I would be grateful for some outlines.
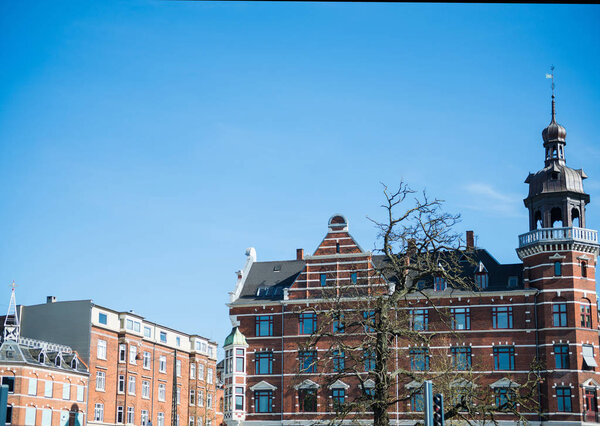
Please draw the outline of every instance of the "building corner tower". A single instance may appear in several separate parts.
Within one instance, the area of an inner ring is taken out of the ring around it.
[[[597,231],[586,228],[586,206],[591,198],[584,192],[583,181],[587,177],[583,171],[570,168],[566,165],[565,147],[566,143],[566,129],[556,122],[555,99],[552,95],[552,122],[542,131],[543,145],[545,154],[544,168],[528,176],[524,183],[529,183],[529,194],[523,201],[529,212],[529,232],[519,236],[518,256],[523,262],[524,286],[537,289],[534,308],[537,354],[541,364],[543,381],[540,386],[542,420],[560,423],[598,421],[598,396],[600,392],[600,381],[597,377],[599,355],[595,269],[599,246]]]

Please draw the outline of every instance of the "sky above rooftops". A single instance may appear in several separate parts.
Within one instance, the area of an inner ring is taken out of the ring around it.
[[[458,231],[474,229],[478,244],[502,262],[516,262],[517,235],[528,230],[525,177],[543,167],[542,130],[550,121],[550,82],[543,77],[553,63],[556,67],[557,121],[567,128],[566,165],[584,169],[590,178],[583,183],[592,200],[587,213],[588,227],[600,228],[600,146],[597,135],[600,112],[600,7],[593,5],[446,5],[139,1],[123,2],[23,2],[0,2],[0,182],[0,283],[6,284],[1,310],[8,306],[11,280],[16,280],[19,304],[42,304],[48,294],[62,300],[85,299],[119,310],[133,309],[150,320],[222,342],[230,328],[225,302],[245,261],[245,247],[255,246],[259,260],[293,259],[300,246],[310,255],[325,235],[329,216],[341,212],[348,219],[351,233],[366,251],[376,246],[376,231],[367,217],[381,218],[381,181],[394,187],[401,179],[445,201],[447,210],[463,215]]]

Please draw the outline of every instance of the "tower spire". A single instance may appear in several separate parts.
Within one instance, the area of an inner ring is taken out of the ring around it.
[[[17,313],[16,304],[15,289],[16,285],[15,285],[14,280],[11,285],[11,296],[7,313],[4,324],[4,331],[3,336],[4,340],[8,340],[19,341],[20,335],[20,326],[19,319]]]

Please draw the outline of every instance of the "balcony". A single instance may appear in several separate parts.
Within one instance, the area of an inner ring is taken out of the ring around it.
[[[598,245],[598,231],[584,228],[572,227],[562,227],[560,228],[545,228],[534,230],[519,236],[519,248],[527,247],[527,246],[538,243],[568,243],[575,242],[587,244]]]

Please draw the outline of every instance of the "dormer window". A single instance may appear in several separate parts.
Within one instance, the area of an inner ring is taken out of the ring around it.
[[[45,354],[42,352],[41,351],[38,357],[38,362],[43,363],[45,362]]]
[[[444,291],[447,287],[447,283],[445,278],[441,276],[436,276],[434,279],[434,290],[437,291]]]
[[[273,269],[274,272],[280,272],[281,270],[281,264],[278,264],[274,266]]]
[[[557,172],[552,172],[551,175],[551,179],[554,180],[558,180],[559,176],[559,173]]]
[[[482,262],[479,262],[479,264],[475,272],[475,281],[478,288],[482,289],[486,289],[488,286],[489,281],[489,277],[486,269]]]
[[[55,359],[55,365],[57,366],[61,366],[61,358],[60,354],[57,354],[56,358]]]
[[[71,362],[71,368],[73,369],[77,369],[78,364],[77,359],[75,356]]]

